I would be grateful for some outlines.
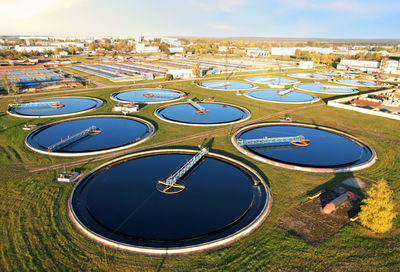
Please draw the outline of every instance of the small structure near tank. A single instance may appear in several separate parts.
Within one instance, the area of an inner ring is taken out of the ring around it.
[[[129,113],[138,112],[139,110],[139,105],[137,104],[132,103],[130,104],[123,105],[119,104],[115,106],[114,106],[112,110],[115,112],[121,112],[125,114]]]
[[[349,200],[354,199],[355,195],[350,191],[346,191],[348,192],[342,194],[338,197],[333,200],[326,205],[325,206],[322,211],[325,214],[330,214],[335,211],[337,207],[338,207],[346,201]]]
[[[62,173],[60,173],[59,177],[55,180],[58,182],[74,182],[78,178],[80,174],[79,172],[69,171],[66,170],[65,165],[64,167],[64,172]]]
[[[286,116],[282,118],[281,117],[280,122],[287,123],[291,123],[292,122],[292,118],[288,115],[284,115]]]
[[[30,131],[36,128],[37,126],[38,125],[31,124],[30,125],[27,121],[24,126],[22,128],[23,130]]]

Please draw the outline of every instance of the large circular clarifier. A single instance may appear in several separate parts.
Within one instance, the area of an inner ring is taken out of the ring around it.
[[[93,110],[101,106],[104,103],[100,100],[95,98],[77,97],[65,97],[63,98],[55,98],[51,99],[39,100],[27,103],[15,104],[11,104],[8,108],[7,112],[11,115],[18,117],[29,118],[57,117],[70,115],[77,114]]]
[[[208,82],[204,82],[200,83],[200,86],[203,87],[216,90],[234,91],[237,90],[243,90],[256,88],[256,85],[244,82],[236,81],[206,81]]]
[[[244,80],[256,83],[265,84],[273,84],[288,85],[298,83],[298,81],[292,79],[280,77],[250,77],[252,78],[247,78]]]
[[[376,156],[374,151],[364,143],[357,139],[347,134],[331,129],[318,126],[302,124],[286,124],[266,123],[249,126],[242,128],[233,136],[232,141],[236,148],[243,153],[251,157],[266,163],[291,169],[316,172],[344,172],[358,170],[370,166],[375,162]],[[302,137],[310,144],[303,144],[295,137]],[[261,139],[261,142],[255,143],[256,139]]]
[[[70,215],[77,228],[92,239],[115,248],[136,252],[152,254],[176,254],[190,253],[200,250],[209,249],[224,245],[248,234],[260,224],[268,214],[271,205],[269,189],[257,172],[242,163],[220,155],[209,153],[190,169],[183,177],[186,187],[182,192],[175,194],[166,194],[157,190],[157,181],[166,179],[196,155],[196,151],[182,150],[160,150],[129,155],[98,167],[78,182],[71,195],[69,202]]]
[[[335,82],[346,85],[362,87],[373,87],[377,86],[376,82],[361,80],[342,79],[341,79],[337,79],[339,80],[335,80]]]
[[[155,115],[162,120],[178,124],[196,126],[209,126],[226,125],[241,122],[248,119],[250,116],[250,112],[246,109],[235,105],[213,102],[189,102],[187,103],[183,103],[167,105],[156,110]]]
[[[295,77],[295,78],[310,79],[321,80],[325,80],[332,79],[332,77],[330,76],[318,74],[306,73],[295,73],[293,74],[288,74],[288,76]]]
[[[182,98],[185,94],[179,91],[162,89],[139,89],[137,90],[133,90],[114,93],[110,96],[112,100],[119,102],[126,103],[134,102],[139,103],[145,103],[149,104],[154,103],[171,102]]]
[[[278,103],[287,103],[292,104],[311,103],[315,102],[319,100],[319,98],[310,94],[303,93],[290,90],[257,90],[251,91],[245,93],[246,96],[254,99],[264,101]]]
[[[297,89],[316,93],[334,94],[338,94],[342,95],[347,94],[353,94],[358,93],[358,90],[354,88],[342,86],[323,84],[300,84],[293,86]]]
[[[146,140],[154,134],[154,128],[152,124],[142,119],[132,117],[112,116],[97,116],[93,117],[86,117],[68,120],[47,125],[39,128],[27,136],[25,143],[28,147],[34,151],[42,154],[58,156],[81,156],[99,154],[128,148],[138,144]]]

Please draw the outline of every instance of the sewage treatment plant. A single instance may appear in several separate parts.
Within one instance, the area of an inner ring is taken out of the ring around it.
[[[92,90],[80,89],[74,92],[21,95],[8,101],[4,116],[18,128],[18,137],[13,139],[26,156],[40,162],[39,166],[48,167],[53,179],[66,181],[71,175],[76,180],[71,184],[55,183],[54,187],[66,188],[59,206],[63,209],[62,220],[76,243],[98,247],[105,258],[122,251],[139,256],[143,255],[158,256],[215,254],[255,243],[274,228],[295,240],[301,239],[297,232],[286,231],[299,225],[287,221],[287,210],[307,198],[325,191],[321,187],[335,179],[352,178],[355,173],[362,173],[380,166],[381,142],[364,133],[360,126],[370,120],[362,120],[362,113],[353,113],[327,106],[327,101],[341,98],[360,104],[358,95],[363,95],[365,102],[376,98],[370,91],[376,82],[360,79],[343,79],[338,72],[313,70],[302,74],[298,71],[250,72],[226,76],[213,75],[203,79],[159,81],[159,77],[166,74],[167,70],[154,64],[108,63],[75,65],[67,71],[83,76],[79,71],[90,72],[100,82],[110,79],[135,80],[144,76],[155,80],[143,83],[112,85]],[[53,77],[42,69],[39,75],[31,75],[27,72],[9,74],[10,78],[33,76]],[[345,193],[340,199],[342,204],[358,198]],[[387,92],[386,96],[390,98],[392,107],[396,102],[396,92]],[[124,108],[135,107],[135,111],[114,112],[116,107]],[[331,215],[322,215],[334,223],[335,210]],[[47,162],[56,165],[53,170]],[[322,209],[312,211],[321,214]],[[381,106],[388,104],[382,99]],[[305,188],[313,193],[304,193]],[[270,237],[269,244],[276,238]]]

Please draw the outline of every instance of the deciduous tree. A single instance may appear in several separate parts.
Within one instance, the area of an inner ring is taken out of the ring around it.
[[[393,192],[388,185],[386,181],[382,179],[378,182],[372,186],[372,187],[367,193],[367,197],[363,200],[363,204],[361,208],[361,212],[359,214],[360,221],[362,225],[377,233],[383,233],[391,229],[393,224],[393,220],[396,216],[394,209],[394,203],[392,197]]]

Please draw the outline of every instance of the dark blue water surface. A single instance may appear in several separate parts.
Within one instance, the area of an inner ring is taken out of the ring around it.
[[[191,104],[187,103],[173,105],[161,108],[156,111],[157,115],[169,120],[179,122],[185,123],[202,124],[212,124],[225,123],[237,121],[242,120],[248,117],[250,113],[245,112],[241,109],[233,106],[222,104],[217,103],[213,103],[199,102],[198,104],[210,111],[206,114],[200,114],[196,113],[196,110]]]
[[[315,96],[308,94],[303,93],[294,91],[291,91],[290,93],[283,95],[284,96],[278,94],[283,91],[285,90],[256,90],[254,91],[250,91],[245,93],[246,96],[267,101],[285,103],[299,103],[314,102],[318,100],[319,98]]]
[[[249,174],[230,164],[217,159],[208,157],[197,165],[184,179],[186,186],[185,190],[177,194],[163,194],[156,189],[157,180],[165,179],[194,155],[176,154],[171,154],[153,155],[128,160],[101,169],[87,178],[78,185],[72,199],[72,206],[80,221],[91,230],[105,237],[128,244],[161,247],[190,245],[215,239],[235,232],[250,223],[261,211],[266,199],[265,191],[263,186],[255,186]]]
[[[265,146],[245,146],[246,149],[256,154],[269,159],[294,165],[316,167],[334,167],[353,166],[367,162],[372,156],[371,150],[365,146],[340,135],[318,129],[294,126],[272,125],[252,129],[244,132],[236,137],[240,139],[247,139],[267,137],[283,137],[303,135],[306,139],[310,139],[310,145],[307,147],[299,147],[288,144],[288,145],[278,144]]]
[[[145,103],[158,102],[162,102],[176,99],[181,97],[181,93],[170,90],[147,89],[143,89],[145,90],[134,90],[111,94],[112,98],[119,100],[123,102],[140,102]],[[146,97],[142,95],[149,93],[153,92],[157,93],[152,97]],[[159,93],[165,94],[164,96],[162,95],[156,94]]]
[[[57,101],[65,105],[64,107],[57,109],[52,108],[48,105],[45,105],[37,107],[17,107],[12,110],[14,112],[21,115],[34,116],[52,116],[66,114],[74,113],[91,109],[102,106],[102,101],[97,101],[93,99],[87,98],[53,98],[55,99],[50,99],[35,101],[36,102],[55,102]]]
[[[144,123],[131,119],[120,117],[91,117],[89,118],[81,119],[63,122],[36,130],[29,135],[27,141],[33,147],[42,150],[46,150],[48,146],[55,144],[59,141],[75,134],[94,125],[103,131],[99,134],[87,136],[76,142],[58,151],[61,152],[84,152],[108,149],[133,143],[138,141],[149,135],[149,127]]]

